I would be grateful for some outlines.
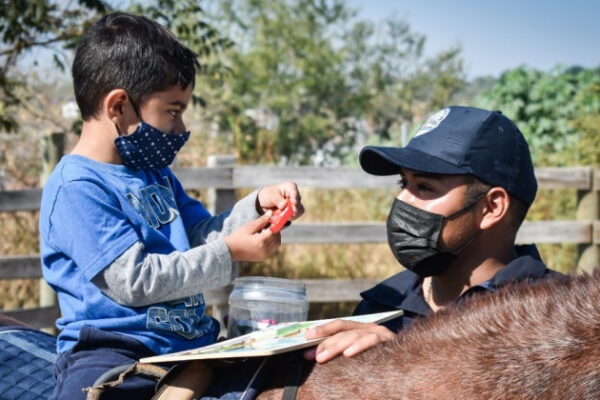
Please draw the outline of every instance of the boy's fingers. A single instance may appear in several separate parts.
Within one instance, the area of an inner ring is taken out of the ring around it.
[[[281,237],[280,233],[274,233],[269,229],[264,229],[260,234],[268,248],[269,255],[276,251],[279,247],[281,243]]]
[[[292,219],[294,220],[300,217],[304,214],[304,210],[305,211],[303,206],[302,203],[297,203],[297,204],[293,206],[294,212]]]
[[[283,199],[285,200],[280,201],[278,205],[277,206],[278,209],[282,210],[286,207],[287,203],[287,199]]]
[[[246,224],[246,226],[250,231],[252,233],[256,233],[260,231],[267,225],[272,214],[272,210],[268,210],[267,212],[258,218]]]

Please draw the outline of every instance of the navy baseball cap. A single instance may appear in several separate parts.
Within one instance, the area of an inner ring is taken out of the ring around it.
[[[528,206],[532,204],[537,191],[537,184],[528,144],[517,126],[499,111],[490,111],[472,107],[450,106],[432,115],[421,127],[405,147],[391,147],[367,146],[362,149],[359,158],[361,168],[372,175],[389,175],[398,174],[402,168],[425,173],[457,175],[467,174],[472,175],[486,183],[503,188],[510,194],[521,200]]]

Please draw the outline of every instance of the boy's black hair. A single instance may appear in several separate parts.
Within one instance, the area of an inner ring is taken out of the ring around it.
[[[145,17],[122,12],[115,12],[105,16],[98,21],[86,32],[78,45],[72,69],[75,97],[84,121],[97,116],[101,108],[101,101],[106,94],[117,88],[124,89],[135,103],[139,104],[150,94],[176,85],[185,88],[195,84],[195,74],[198,67],[197,54],[185,46],[165,27]]]

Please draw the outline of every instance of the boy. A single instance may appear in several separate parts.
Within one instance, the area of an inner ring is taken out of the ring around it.
[[[168,166],[189,136],[182,119],[192,94],[198,62],[194,53],[178,41],[166,28],[144,17],[119,12],[105,16],[87,31],[77,48],[72,70],[76,99],[84,120],[80,139],[70,154],[62,158],[46,185],[42,200],[40,220],[42,265],[44,277],[57,293],[62,314],[57,324],[60,330],[55,375],[58,383],[53,398],[85,398],[81,388],[91,386],[100,375],[113,367],[133,362],[142,357],[198,347],[214,342],[219,331],[218,322],[206,315],[202,291],[229,283],[232,260],[262,261],[280,246],[280,235],[265,229],[272,211],[291,199],[295,219],[304,212],[296,185],[289,182],[260,189],[239,201],[230,212],[211,217],[201,203],[188,197]],[[154,382],[136,377],[111,393],[111,398],[150,398],[154,391]]]
[[[334,335],[317,346],[305,352],[305,358],[324,363],[340,355],[351,357],[377,344],[394,338],[396,332],[408,326],[415,319],[453,304],[460,299],[478,292],[494,291],[504,285],[525,279],[540,279],[557,273],[546,268],[534,245],[515,246],[516,234],[536,195],[537,185],[528,145],[517,126],[500,112],[468,107],[452,106],[437,112],[423,125],[405,148],[365,146],[359,157],[361,166],[366,172],[376,175],[400,175],[400,191],[395,199],[387,221],[388,242],[396,259],[406,269],[360,294],[364,298],[354,311],[356,315],[402,309],[405,315],[382,325],[353,323],[339,320],[307,332],[306,338]]]

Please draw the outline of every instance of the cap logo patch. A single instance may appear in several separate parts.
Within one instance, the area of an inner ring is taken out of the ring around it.
[[[428,118],[428,119],[419,129],[416,133],[414,137],[416,137],[425,134],[438,127],[441,122],[447,117],[450,111],[450,108],[445,108],[435,113],[435,114]]]

